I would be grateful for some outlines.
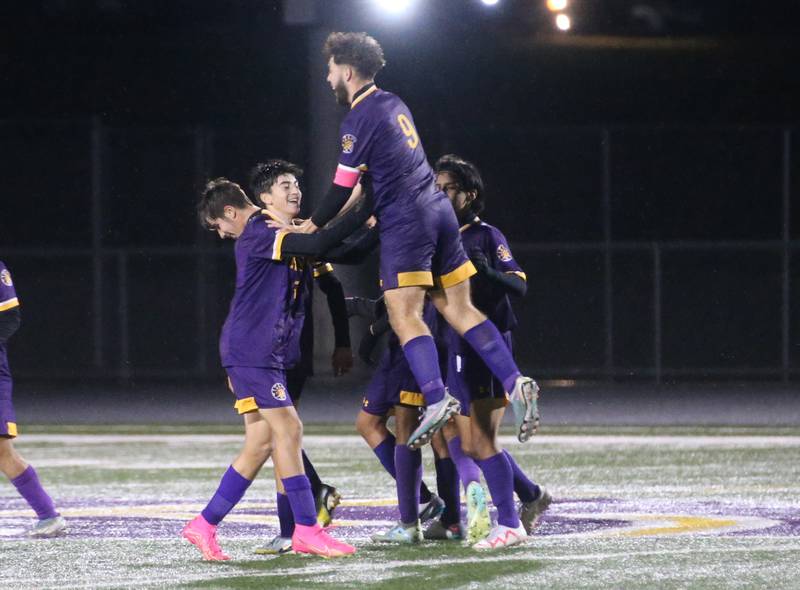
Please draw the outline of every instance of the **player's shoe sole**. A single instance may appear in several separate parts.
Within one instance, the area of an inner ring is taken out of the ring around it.
[[[482,486],[476,482],[471,482],[466,490],[467,510],[467,539],[468,543],[473,544],[484,538],[490,533],[491,525],[491,520],[488,509],[486,493]]]
[[[538,498],[531,502],[523,503],[520,509],[519,517],[525,530],[528,535],[532,534],[540,519],[542,514],[547,510],[552,502],[552,497],[545,488],[540,486],[540,494]]]
[[[517,431],[517,437],[520,442],[527,442],[537,430],[539,426],[540,418],[538,407],[538,400],[539,388],[535,381],[527,377],[521,376],[517,378],[513,391],[510,396],[511,405],[515,415],[515,420]]]
[[[331,524],[335,510],[341,502],[341,495],[335,487],[323,483],[315,498],[315,503],[317,511],[317,521],[322,527],[326,527]]]
[[[426,504],[420,504],[419,515],[419,520],[423,523],[438,518],[445,511],[445,502],[437,494],[431,494],[431,498]]]
[[[451,416],[459,412],[460,408],[460,402],[446,391],[443,399],[436,403],[426,407],[425,412],[420,423],[414,432],[410,436],[407,444],[410,449],[415,450],[420,448],[429,442],[435,433],[439,431],[447,422]]]

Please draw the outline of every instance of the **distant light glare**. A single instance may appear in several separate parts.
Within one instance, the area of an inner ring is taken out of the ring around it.
[[[412,0],[375,0],[378,5],[383,9],[389,12],[398,13],[402,12],[406,10],[411,6]]]
[[[558,12],[562,11],[566,9],[568,5],[568,0],[547,0],[547,6],[550,11],[554,12]]]
[[[571,20],[569,16],[565,14],[558,14],[555,20],[557,28],[563,31],[568,31],[571,27]]]
[[[482,0],[482,2],[484,5],[491,6],[498,4],[499,0]]]

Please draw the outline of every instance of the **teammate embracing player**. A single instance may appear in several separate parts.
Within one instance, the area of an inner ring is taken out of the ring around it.
[[[426,443],[459,409],[459,402],[446,392],[438,363],[434,341],[421,316],[426,292],[441,315],[478,355],[508,391],[515,412],[519,441],[527,441],[538,426],[538,387],[532,379],[522,376],[500,332],[471,302],[469,279],[476,271],[462,247],[457,219],[447,196],[435,189],[433,172],[428,163],[409,109],[397,96],[377,88],[373,80],[385,63],[382,49],[375,39],[363,33],[335,32],[327,38],[323,51],[328,63],[328,81],[339,103],[351,107],[341,126],[341,154],[333,183],[311,218],[293,231],[312,233],[336,216],[363,174],[368,175],[374,190],[374,210],[380,233],[380,278],[391,325],[401,344],[411,370],[422,391],[427,407],[419,426],[409,437],[408,446],[415,449]],[[506,456],[500,452],[479,462],[493,498],[503,496],[513,485],[513,472]]]

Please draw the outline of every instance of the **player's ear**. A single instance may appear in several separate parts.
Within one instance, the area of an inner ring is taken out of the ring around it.
[[[263,192],[259,193],[258,197],[259,203],[257,203],[257,204],[265,206],[272,204],[270,201],[270,193],[265,191],[266,192]]]
[[[227,205],[223,209],[223,214],[226,219],[233,220],[237,218],[237,211],[233,206]]]

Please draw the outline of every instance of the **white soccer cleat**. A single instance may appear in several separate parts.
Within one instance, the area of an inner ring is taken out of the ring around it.
[[[498,550],[524,543],[528,537],[521,523],[517,528],[513,528],[497,524],[491,531],[487,537],[472,545],[473,549],[480,550]]]
[[[520,375],[516,380],[514,388],[509,397],[515,416],[515,421],[517,429],[517,437],[520,442],[527,442],[537,430],[539,426],[540,417],[538,409],[538,398],[539,388],[534,380]]]
[[[65,520],[61,515],[51,518],[39,520],[36,525],[27,532],[28,536],[32,538],[50,538],[65,535],[67,531],[67,525]]]
[[[436,403],[427,406],[423,415],[420,423],[416,429],[410,436],[407,443],[408,447],[413,450],[419,449],[430,441],[434,434],[444,426],[452,415],[457,414],[460,410],[460,402],[446,391],[445,392],[443,399]]]

